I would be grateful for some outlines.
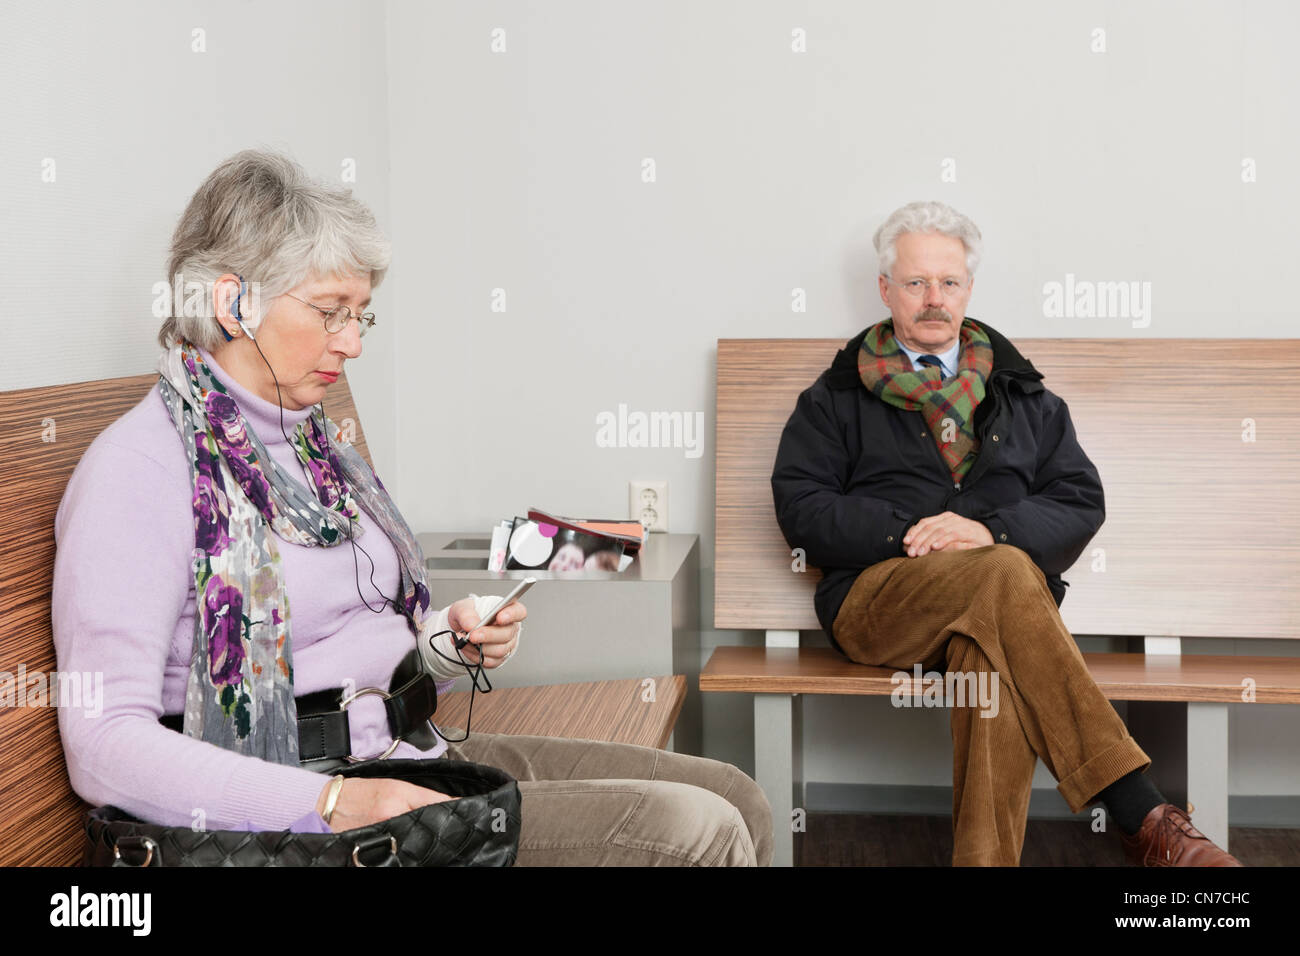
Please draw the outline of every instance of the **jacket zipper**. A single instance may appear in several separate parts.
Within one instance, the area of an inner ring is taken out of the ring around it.
[[[985,419],[985,425],[982,436],[978,435],[980,443],[980,448],[975,461],[964,482],[955,483],[954,492],[959,492],[964,488],[969,488],[982,473],[987,470],[990,456],[986,453],[987,437],[993,430],[1002,407],[997,401],[996,393],[991,384],[986,391],[985,401],[994,401],[994,407]],[[1004,376],[1005,381],[1012,376]]]
[[[951,471],[937,445],[925,419],[923,410],[918,409],[915,413],[923,426],[922,433],[926,442],[931,448],[940,465],[941,471],[949,485],[954,485],[953,491],[960,490],[961,484],[953,482]],[[951,490],[945,502],[953,496]]]
[[[980,451],[972,468],[964,482],[952,482],[952,474],[935,441],[924,418],[924,411],[919,409],[915,412],[922,424],[927,441],[938,461],[943,474],[952,487],[945,500],[945,510],[955,493],[971,486],[976,478],[987,469],[988,457],[985,453],[985,439],[980,437]],[[994,426],[1001,408],[994,398],[995,404],[993,411],[985,421],[984,435],[987,436]],[[995,394],[991,387],[986,390],[986,402]],[[1007,379],[1013,376],[1007,375]]]

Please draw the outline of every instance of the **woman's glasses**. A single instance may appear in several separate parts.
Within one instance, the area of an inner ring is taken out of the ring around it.
[[[353,314],[348,306],[341,305],[329,310],[317,306],[289,293],[283,293],[289,297],[309,306],[322,314],[326,332],[332,335],[343,330],[354,317],[359,321],[359,333],[363,338],[375,323],[375,316],[373,312],[358,314]]]

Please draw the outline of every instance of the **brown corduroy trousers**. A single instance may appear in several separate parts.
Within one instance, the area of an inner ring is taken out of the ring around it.
[[[1063,622],[1043,574],[1022,549],[999,543],[989,547],[896,558],[876,564],[859,574],[834,623],[834,639],[854,662],[911,671],[915,667],[972,676],[960,689],[981,686],[996,690],[996,707],[979,707],[978,694],[964,693],[966,706],[952,706],[954,865],[1019,865],[1036,757],[1043,760],[1072,811],[1079,812],[1105,787],[1132,770],[1148,768],[1150,761],[1091,677],[1075,642]]]

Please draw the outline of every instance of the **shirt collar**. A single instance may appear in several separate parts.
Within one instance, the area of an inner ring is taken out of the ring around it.
[[[922,367],[918,360],[921,355],[930,354],[935,354],[940,361],[944,379],[951,377],[956,373],[956,365],[960,349],[960,336],[951,348],[943,353],[918,352],[909,348],[896,339],[900,347],[907,355],[915,369],[921,369]]]

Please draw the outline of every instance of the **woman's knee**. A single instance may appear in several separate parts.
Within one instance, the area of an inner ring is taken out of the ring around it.
[[[770,866],[773,850],[773,820],[771,806],[764,792],[751,777],[732,765],[728,765],[732,779],[731,786],[723,795],[739,812],[749,831],[753,842],[757,865]]]
[[[654,847],[687,865],[704,866],[757,866],[758,858],[749,823],[736,803],[711,790],[690,785],[655,781],[646,792],[644,830],[642,834],[629,833],[624,839],[633,846],[644,841],[646,848]]]
[[[752,837],[739,808],[713,791],[688,784],[658,780],[603,780],[597,781],[540,782],[521,784],[523,827],[517,865],[660,866],[752,866],[759,862]]]
[[[770,804],[762,790],[753,779],[732,764],[709,758],[669,753],[659,753],[655,775],[655,779],[677,781],[710,790],[738,809],[750,834],[756,852],[759,865],[769,866],[773,847],[772,818]]]
[[[738,805],[731,799],[709,788],[665,780],[647,781],[642,800],[614,841],[628,849],[659,855],[664,865],[711,866],[756,866],[759,860],[749,822]],[[742,788],[741,798],[749,798]]]

